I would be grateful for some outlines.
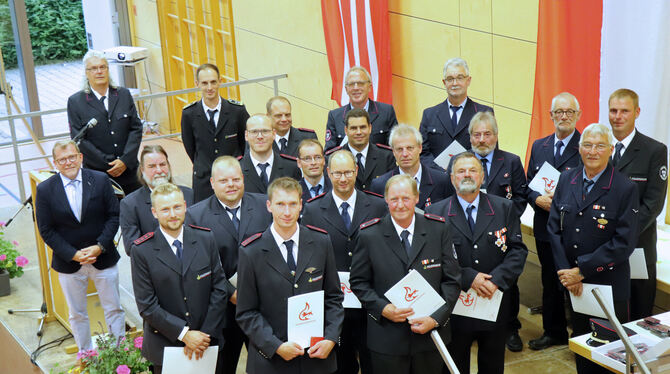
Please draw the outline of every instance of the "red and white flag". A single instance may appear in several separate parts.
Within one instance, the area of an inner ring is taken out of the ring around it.
[[[321,4],[326,45],[332,83],[332,91],[331,98],[341,105],[347,104],[349,99],[344,88],[344,81],[345,75],[350,68],[357,65],[362,66],[369,72],[372,78],[372,92],[370,97],[375,100],[392,104],[390,40],[387,0],[322,0]]]
[[[655,1],[635,2],[620,0],[579,0],[549,1],[540,1],[535,84],[533,109],[526,160],[527,162],[533,141],[554,132],[554,126],[549,115],[552,97],[565,90],[575,95],[579,101],[583,113],[577,128],[581,130],[593,121],[608,125],[608,97],[614,90],[621,88],[633,89],[639,96],[641,112],[636,124],[639,131],[669,145],[670,135],[670,54],[670,23],[666,21],[670,16],[670,1]]]

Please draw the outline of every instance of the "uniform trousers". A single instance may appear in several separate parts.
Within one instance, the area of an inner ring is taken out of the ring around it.
[[[340,345],[336,346],[338,374],[358,374],[360,369],[361,374],[371,374],[372,370],[370,360],[370,353],[367,348],[366,337],[366,321],[367,315],[363,309],[347,309],[345,311],[345,317],[340,338]]]
[[[496,329],[485,331],[473,331],[469,332],[452,328],[452,338],[447,347],[456,365],[461,373],[471,373],[470,368],[470,363],[471,347],[473,342],[477,340],[478,348],[477,362],[478,366],[478,372],[484,374],[489,374],[504,373],[505,342],[507,337],[508,326],[504,325]]]
[[[373,373],[388,374],[441,374],[445,363],[436,349],[431,351],[418,352],[406,355],[390,355],[372,351],[370,353]]]
[[[565,308],[565,301],[564,288],[560,284],[554,261],[550,243],[536,239],[536,246],[541,267],[542,295],[542,317],[544,334],[555,339],[564,341],[568,339],[567,326],[567,322]]]

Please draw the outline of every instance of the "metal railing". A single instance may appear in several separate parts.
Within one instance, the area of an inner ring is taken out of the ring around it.
[[[20,197],[20,201],[26,201],[26,195],[23,177],[22,162],[44,159],[49,159],[50,155],[37,156],[23,159],[20,158],[19,148],[14,121],[34,117],[38,117],[66,112],[68,108],[63,108],[32,112],[17,114],[11,114],[12,112],[9,99],[5,96],[8,116],[0,117],[0,123],[8,120],[11,135],[12,145],[14,156],[14,160],[0,163],[0,166],[11,164],[15,164]],[[269,81],[273,81],[274,96],[279,95],[278,80],[288,78],[287,74],[275,75],[224,83],[218,87],[223,88],[252,84]],[[134,102],[144,101],[173,96],[198,92],[201,90],[197,87],[193,88],[136,96]],[[180,136],[180,132],[163,135],[147,137],[141,141],[149,141],[164,138]],[[63,138],[71,136],[68,132],[67,132],[40,138],[39,140],[46,140]],[[36,141],[27,141],[20,144],[34,144]]]

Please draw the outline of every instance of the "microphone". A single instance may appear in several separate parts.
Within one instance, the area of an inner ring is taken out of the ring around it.
[[[84,136],[87,131],[97,125],[98,122],[96,118],[91,118],[88,122],[77,134],[72,140],[77,144],[79,144],[79,143]]]

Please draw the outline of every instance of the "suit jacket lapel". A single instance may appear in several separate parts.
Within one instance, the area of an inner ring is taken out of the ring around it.
[[[182,265],[164,236],[160,230],[157,230],[156,234],[156,246],[154,249],[158,252],[156,255],[157,259],[162,262],[167,266],[178,274],[182,274]]]
[[[623,170],[631,161],[635,159],[637,155],[639,150],[641,149],[639,132],[636,133],[631,142],[616,166],[617,170]]]
[[[426,238],[427,232],[424,223],[423,219],[417,215],[415,215],[415,225],[408,264],[409,265],[413,264],[416,259],[426,243]]]
[[[408,262],[408,257],[406,252],[391,220],[392,219],[390,214],[387,214],[382,220],[381,224],[383,225],[383,234],[386,247],[391,249],[394,254],[407,266]]]
[[[430,195],[434,187],[434,183],[432,177],[428,168],[421,166],[422,170],[422,174],[420,182],[420,203],[424,208],[426,201]]]
[[[613,176],[613,168],[609,163],[605,170],[598,179],[598,180],[593,186],[590,191],[586,196],[585,200],[581,201],[580,210],[587,206],[591,204],[601,196],[607,192],[608,192],[611,187],[612,180]],[[583,184],[583,177],[582,179],[582,186]]]
[[[555,165],[555,168],[560,171],[564,163],[571,159],[574,155],[578,153],[579,149],[579,142],[580,136],[579,132],[575,130],[575,131],[569,143],[566,145],[562,155],[561,156],[557,165]],[[553,142],[552,145],[553,147]]]
[[[86,94],[86,100],[89,106],[93,107],[96,111],[105,114],[105,118],[106,117],[107,111],[102,103],[93,92],[91,92]]]
[[[488,180],[486,181],[487,185],[487,189],[490,181],[495,179],[496,175],[499,173],[502,168],[504,164],[504,156],[500,153],[498,149],[496,149],[493,154],[492,161],[489,174],[488,176]]]
[[[472,117],[475,113],[475,107],[471,99],[469,97],[462,111],[461,115],[459,119],[457,128],[454,134],[458,134],[469,126],[469,122]]]
[[[368,107],[368,112],[370,119],[370,124],[374,123],[378,116],[378,110],[376,102],[370,99],[369,98]]]
[[[182,275],[185,275],[190,266],[190,265],[193,260],[198,254],[196,253],[198,248],[197,244],[197,240],[195,236],[189,227],[185,226],[184,228],[183,241],[182,265],[181,270]]]
[[[77,221],[76,217],[69,203],[69,200],[59,173],[58,178],[53,182],[56,184],[55,189],[56,189],[55,193],[61,195],[62,197],[56,200],[61,204],[63,211],[68,212],[71,220]],[[83,183],[82,185],[82,192],[83,190]],[[83,207],[83,200],[82,204]],[[82,198],[83,199],[83,195]]]
[[[449,108],[449,103],[447,98],[444,103],[445,105],[440,106],[438,110],[437,116],[441,123],[443,127],[450,135],[453,138],[455,134],[451,120],[451,116]]]
[[[250,183],[256,186],[259,191],[263,191],[265,188],[257,172],[255,167],[252,162],[250,155],[246,155],[241,161],[241,165],[245,176],[245,183],[249,182]],[[273,170],[275,169],[273,165]]]
[[[88,205],[88,201],[90,198],[91,192],[95,186],[95,182],[91,174],[87,170],[82,169],[82,196],[80,218],[80,222],[83,222],[85,212]]]
[[[268,265],[274,269],[284,277],[289,283],[294,283],[294,278],[291,274],[287,264],[282,255],[279,248],[274,240],[273,236],[269,228],[264,231],[262,238],[258,239],[262,241],[263,249],[265,255],[264,258]]]
[[[362,223],[372,218],[368,216],[368,212],[370,212],[370,200],[368,196],[366,196],[364,192],[357,191],[356,203],[354,211],[353,217],[351,217],[351,232],[355,231]]]
[[[249,226],[250,222],[254,219],[254,209],[253,205],[248,203],[250,202],[245,198],[243,194],[241,205],[240,207],[241,211],[239,229],[239,235],[244,235],[244,234]],[[238,241],[239,242],[239,239],[243,239],[243,238],[239,237]],[[232,227],[232,220],[231,225]]]
[[[299,239],[298,258],[296,266],[296,273],[295,278],[296,282],[299,280],[306,268],[309,263],[314,252],[314,241],[312,237],[306,228],[301,228],[299,235]]]
[[[226,105],[225,101],[222,97],[221,100],[221,109],[219,113],[216,129],[213,130],[215,135],[219,135],[218,134],[226,125],[230,117],[229,113],[229,109],[228,105]]]
[[[233,224],[227,212],[216,197],[215,195],[211,197],[210,204],[210,208],[213,214],[216,221],[221,223],[225,230],[239,242],[239,234],[235,229]],[[241,206],[240,209],[244,209]]]
[[[273,163],[271,172],[269,177],[269,181],[271,181],[277,178],[281,175],[285,175],[283,172],[283,166],[282,164],[281,166],[279,153],[273,152]]]
[[[377,150],[373,144],[369,144],[368,148],[368,152],[366,157],[364,173],[363,177],[363,181],[368,180],[370,176],[375,168],[376,162],[378,155]]]
[[[109,91],[108,92],[109,97],[108,98],[108,110],[109,116],[111,119],[111,114],[114,113],[114,110],[118,102],[118,90],[110,87]]]
[[[473,234],[471,231],[466,219],[465,215],[459,202],[455,195],[452,195],[452,197],[448,198],[446,216],[452,224],[458,230],[467,238],[472,239]]]
[[[486,231],[488,227],[495,218],[495,212],[486,194],[480,194],[479,205],[477,211],[477,218],[475,226],[475,231],[472,237],[473,238],[473,242],[478,240],[481,235]]]
[[[334,226],[340,231],[344,234],[348,236],[348,232],[341,217],[341,215],[338,207],[336,206],[332,196],[332,191],[322,198],[321,197],[320,206],[324,219]],[[353,218],[352,220],[352,227],[353,225]]]

